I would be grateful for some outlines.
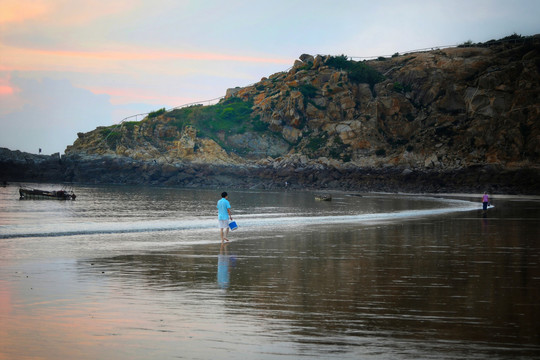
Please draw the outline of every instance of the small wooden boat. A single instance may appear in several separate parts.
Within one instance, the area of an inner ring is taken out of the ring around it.
[[[330,201],[332,200],[332,196],[328,194],[317,194],[319,195],[315,195],[315,199],[319,201]]]
[[[75,200],[76,196],[72,191],[60,190],[55,191],[51,191],[35,189],[23,188],[19,188],[20,199],[46,199],[69,200]]]

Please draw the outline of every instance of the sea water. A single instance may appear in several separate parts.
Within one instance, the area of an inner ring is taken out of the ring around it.
[[[144,359],[148,358],[227,359],[236,356],[257,359],[333,358],[338,359],[434,359],[537,358],[540,354],[540,256],[539,236],[540,198],[493,195],[494,207],[485,212],[481,211],[481,194],[457,195],[382,194],[333,192],[331,201],[317,201],[310,191],[250,191],[118,186],[75,186],[76,201],[19,200],[16,186],[0,187],[0,358],[13,358]],[[222,246],[217,225],[216,204],[222,190],[228,191],[233,217],[240,228],[229,234],[230,243]],[[56,189],[53,185],[41,184],[34,187]]]

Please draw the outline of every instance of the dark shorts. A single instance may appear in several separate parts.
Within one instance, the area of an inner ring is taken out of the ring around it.
[[[487,210],[488,206],[489,203],[487,202],[483,202],[483,210]]]

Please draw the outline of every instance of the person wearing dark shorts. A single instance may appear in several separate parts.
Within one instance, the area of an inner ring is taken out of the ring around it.
[[[486,211],[488,207],[489,203],[489,197],[487,193],[488,192],[484,192],[484,194],[482,198],[483,208],[484,211]]]

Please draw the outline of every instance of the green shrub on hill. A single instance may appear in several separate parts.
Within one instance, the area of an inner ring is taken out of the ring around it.
[[[339,136],[336,136],[333,138],[333,142],[329,149],[329,153],[330,157],[336,159],[340,159],[345,162],[350,162],[351,158],[351,151],[349,146],[345,145]]]
[[[260,116],[258,114],[255,119],[254,119],[252,123],[253,125],[253,130],[256,132],[262,133],[266,132],[269,128],[269,124],[260,120]]]
[[[327,65],[336,69],[347,71],[350,80],[357,83],[368,83],[373,90],[374,85],[384,80],[384,76],[374,69],[369,66],[363,62],[357,62],[352,60],[348,60],[347,56],[343,55],[338,56],[332,56],[326,61],[326,65]]]
[[[405,85],[399,82],[394,82],[393,87],[394,91],[401,93],[411,92],[412,88],[411,86],[407,84]]]
[[[310,138],[308,144],[307,142],[306,149],[310,151],[308,152],[314,153],[323,148],[326,146],[328,139],[328,134],[327,132],[323,132],[319,134]]]
[[[306,99],[312,98],[316,95],[318,90],[317,87],[313,86],[314,85],[307,83],[309,84],[304,84],[300,85],[298,89]]]
[[[148,114],[148,118],[154,118],[165,113],[166,111],[166,109],[165,108],[161,108],[161,109],[151,112]]]
[[[174,110],[168,113],[168,117],[173,119],[170,124],[178,127],[180,131],[186,126],[191,126],[198,130],[201,135],[208,137],[223,145],[217,134],[221,132],[230,133],[243,133],[248,130],[262,131],[263,126],[260,121],[251,120],[252,108],[253,105],[251,101],[244,101],[239,98],[231,98],[209,106],[196,105],[184,108]]]
[[[117,143],[122,138],[122,134],[117,131],[113,131],[115,130],[117,126],[111,126],[101,130],[101,135],[103,139],[111,149],[116,149]]]
[[[140,121],[124,121],[121,126],[130,131],[133,131],[135,127],[136,126],[140,124]]]

